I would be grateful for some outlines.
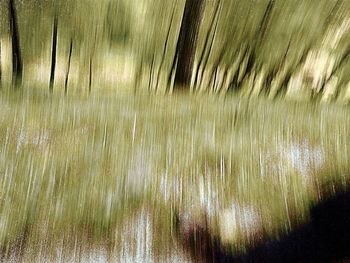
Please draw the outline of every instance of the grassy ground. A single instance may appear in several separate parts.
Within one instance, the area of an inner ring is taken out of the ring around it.
[[[263,226],[263,231],[273,236],[307,219],[307,209],[310,203],[318,200],[320,193],[332,188],[332,181],[341,187],[346,185],[350,169],[350,149],[349,144],[350,116],[348,107],[290,102],[276,100],[272,102],[263,99],[239,100],[234,97],[175,96],[171,97],[137,96],[106,96],[100,95],[63,97],[56,95],[50,96],[24,87],[23,91],[13,92],[3,89],[0,94],[0,245],[2,258],[9,257],[18,261],[43,261],[50,259],[63,262],[72,261],[83,261],[87,254],[97,250],[112,261],[117,256],[121,262],[149,261],[163,256],[169,259],[174,247],[172,232],[174,211],[195,211],[205,209],[212,220],[213,228],[218,227],[220,211],[233,206],[252,207],[258,214]],[[239,246],[248,242],[244,225],[240,221],[238,234]]]

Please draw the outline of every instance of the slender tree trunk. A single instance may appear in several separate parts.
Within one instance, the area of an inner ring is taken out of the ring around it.
[[[18,26],[17,15],[16,10],[14,4],[14,0],[9,0],[8,4],[9,12],[10,32],[12,43],[12,68],[13,78],[12,82],[14,87],[18,87],[20,86],[22,82],[23,68],[22,57],[20,47],[20,43]]]
[[[1,56],[2,58],[1,53],[1,41],[0,44],[0,86],[1,88],[2,74],[2,68],[1,61],[2,63]]]
[[[179,36],[176,49],[176,52],[173,65],[177,64],[175,76],[174,89],[182,89],[190,87],[193,68],[197,44],[198,36],[205,4],[205,0],[186,0],[183,17],[182,19]]]
[[[91,93],[92,89],[92,59],[93,61],[92,56],[94,55],[91,55],[89,61],[89,85],[88,83],[89,87],[89,93]]]
[[[71,60],[72,53],[73,47],[73,41],[71,38],[70,45],[69,54],[68,58],[68,62],[66,75],[65,82],[64,91],[65,89],[65,94],[67,94],[68,88],[68,82],[70,70]]]
[[[97,25],[95,28],[94,41],[91,53],[90,52],[89,65],[89,78],[88,89],[90,94],[92,90],[92,85],[93,71],[92,66],[93,68],[93,60],[96,48],[97,42],[97,31],[98,33]]]
[[[135,77],[134,94],[138,93],[137,92],[137,90],[141,84],[142,80],[143,72],[143,62],[144,58],[143,56],[145,55],[141,54],[140,63],[139,61],[138,70],[137,69]]]
[[[152,90],[153,80],[153,76],[155,60],[155,55],[153,54],[151,65],[150,70],[149,79],[148,90],[150,91]]]
[[[197,69],[196,67],[195,72],[194,88],[197,88],[197,84],[201,73],[203,73],[204,69],[202,69],[202,72],[200,72],[203,61],[208,51],[208,45],[210,45],[210,36],[213,35],[214,37],[215,33],[215,28],[213,33],[213,29],[216,23],[217,24],[218,17],[220,6],[221,1],[218,1],[215,7],[215,10],[211,21],[210,26],[205,38],[204,45],[199,57]]]
[[[171,16],[169,25],[166,37],[162,54],[161,61],[158,72],[155,87],[156,91],[158,89],[158,85],[160,80],[161,70],[165,60],[166,54],[168,49],[168,45],[170,37],[170,34],[174,18],[176,7],[177,2],[175,2],[173,7],[172,14]]]
[[[55,15],[53,24],[52,41],[52,51],[51,68],[50,81],[49,88],[50,92],[53,92],[54,81],[56,64],[56,59],[57,41],[57,28],[58,20],[56,15]]]
[[[218,23],[219,19],[219,12],[216,17],[215,25],[213,29],[212,36],[210,40],[210,43],[206,53],[204,55],[204,61],[201,61],[202,65],[203,64],[201,72],[201,79],[199,84],[199,88],[201,88],[202,85],[204,80],[204,74],[206,67],[207,69],[208,62],[212,52],[214,42],[217,32]],[[210,88],[207,89],[210,90]],[[210,79],[209,82],[211,81]],[[197,84],[196,82],[195,84]]]

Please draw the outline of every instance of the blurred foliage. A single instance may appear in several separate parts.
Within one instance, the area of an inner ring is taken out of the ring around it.
[[[301,86],[294,82],[295,76],[304,66],[306,57],[312,56],[315,63],[331,63],[319,61],[320,52],[328,52],[331,60],[336,62],[331,76],[337,79],[332,82],[338,92],[333,97],[348,98],[350,77],[349,54],[349,28],[345,29],[337,45],[331,48],[325,47],[324,42],[328,35],[335,35],[341,26],[350,19],[350,2],[342,0],[301,1],[261,0],[256,1],[252,0],[241,1],[235,0],[215,0],[206,2],[206,8],[200,34],[199,46],[197,50],[197,64],[194,70],[194,85],[196,89],[214,92],[241,91],[242,95],[267,94],[274,97],[282,92],[282,96],[287,93],[288,84],[294,86]],[[39,58],[47,64],[50,63],[50,48],[53,14],[59,14],[59,38],[58,49],[59,61],[65,63],[71,38],[74,43],[73,61],[77,64],[80,72],[78,88],[84,88],[87,76],[87,63],[92,55],[97,62],[93,70],[96,88],[113,87],[123,87],[134,91],[151,90],[165,91],[172,63],[185,0],[145,0],[141,1],[125,0],[58,0],[15,0],[19,18],[22,50],[27,71],[32,71]],[[2,0],[0,6],[1,16],[1,38],[6,37],[8,32],[7,19],[7,0]],[[323,75],[323,87],[329,84],[329,74],[320,69],[310,77],[315,79],[317,74]],[[302,83],[301,87],[324,94],[325,90]],[[119,75],[122,70],[131,73],[127,81]],[[102,76],[99,67],[109,72],[108,77]],[[107,56],[116,63],[105,61]],[[311,55],[316,49],[319,54]],[[302,88],[299,94],[304,94]]]
[[[110,1],[107,8],[106,21],[105,20],[106,26],[107,35],[111,44],[116,43],[116,44],[123,43],[127,42],[129,40],[131,32],[130,19],[129,21],[131,11],[129,6],[128,6],[122,1]]]
[[[151,222],[152,249],[164,254],[164,246],[172,247],[173,210],[214,209],[214,222],[218,216],[216,212],[234,202],[256,206],[261,212],[266,233],[273,236],[292,227],[292,220],[306,220],[308,205],[319,197],[321,185],[334,181],[346,186],[349,167],[349,113],[346,107],[285,102],[278,97],[309,98],[348,103],[350,99],[350,33],[350,1],[334,0],[244,0],[208,0],[200,33],[192,86],[200,92],[225,94],[225,99],[201,96],[183,97],[143,97],[142,92],[165,92],[172,65],[185,0],[15,0],[18,17],[25,72],[23,90],[16,93],[3,87],[0,93],[0,174],[0,238],[0,257],[23,242],[34,251],[26,262],[37,261],[41,255],[57,258],[58,243],[76,255],[91,245],[118,253],[137,236],[128,222],[138,222],[138,213],[147,215]],[[47,89],[50,69],[52,23],[54,15],[58,15],[58,49],[54,93],[63,93],[63,84],[67,75],[69,46],[72,40],[73,51],[67,99],[55,94],[49,97],[40,88]],[[0,24],[1,58],[4,86],[10,82],[11,71],[7,0],[0,0]],[[275,99],[275,103],[253,98],[262,94]],[[89,76],[93,83],[92,93],[86,96]],[[140,93],[133,97],[119,96],[123,91]]]

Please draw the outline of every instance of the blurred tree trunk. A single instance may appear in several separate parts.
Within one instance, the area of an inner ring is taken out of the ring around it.
[[[55,15],[53,23],[52,43],[52,52],[51,67],[50,80],[49,89],[51,93],[53,90],[55,73],[56,63],[57,42],[57,35],[58,19],[56,15]]]
[[[68,58],[67,70],[66,74],[64,90],[65,90],[65,95],[67,95],[68,87],[68,82],[70,70],[71,62],[72,53],[73,49],[73,41],[71,38],[70,45],[70,46]]]
[[[1,40],[0,43],[0,86],[1,88],[2,74],[2,68],[1,61],[2,63],[1,59],[2,55],[1,57]]]
[[[92,89],[92,59],[93,61],[92,56],[93,58],[92,54],[89,59],[89,83],[88,90],[89,88],[89,93],[91,93]]]
[[[23,67],[21,52],[20,47],[20,43],[18,26],[17,15],[16,10],[14,4],[14,0],[9,0],[8,4],[9,14],[10,32],[12,43],[12,60],[13,66],[12,70],[13,76],[13,83],[14,87],[18,87],[20,86],[22,81]]]
[[[94,40],[93,45],[91,51],[89,61],[89,81],[88,88],[90,94],[92,90],[93,72],[93,61],[96,49],[98,37],[98,28],[97,26],[95,27]]]
[[[200,27],[205,4],[205,0],[186,0],[184,12],[181,24],[179,36],[176,49],[176,52],[173,64],[177,63],[175,77],[174,86],[174,90],[178,90],[190,88],[192,74],[196,50],[199,31]]]

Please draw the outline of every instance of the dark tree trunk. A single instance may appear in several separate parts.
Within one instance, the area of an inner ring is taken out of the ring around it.
[[[196,50],[199,31],[203,13],[205,0],[186,0],[186,2],[183,16],[178,40],[176,50],[174,61],[174,66],[177,62],[175,77],[174,85],[175,83],[174,89],[178,89],[189,88],[191,81],[192,74]]]
[[[97,35],[98,29],[96,25],[95,30],[94,41],[92,49],[89,60],[89,79],[88,88],[90,94],[92,90],[93,66],[93,61],[96,48],[97,42]]]
[[[151,65],[149,75],[149,79],[148,90],[151,91],[152,91],[153,80],[153,76],[155,61],[155,55],[153,54]]]
[[[88,85],[89,89],[89,93],[91,93],[92,89],[92,56],[91,54],[89,61],[89,85],[88,83],[89,87]]]
[[[51,67],[50,80],[49,89],[51,93],[53,90],[55,73],[56,63],[56,59],[57,41],[57,28],[58,20],[56,15],[54,18],[53,26],[52,41],[52,52]]]
[[[23,72],[23,66],[21,53],[20,46],[19,32],[18,27],[17,15],[16,10],[14,4],[14,0],[9,0],[8,4],[9,12],[10,32],[12,43],[12,60],[13,66],[12,70],[13,74],[13,83],[14,87],[18,87],[21,85]]]
[[[73,40],[71,39],[69,52],[68,61],[66,76],[65,80],[65,84],[64,88],[65,90],[65,94],[67,94],[68,88],[68,83],[69,75],[70,71],[71,59],[73,48]]]
[[[1,57],[1,41],[0,44],[0,88],[1,86],[2,76],[2,72]]]

